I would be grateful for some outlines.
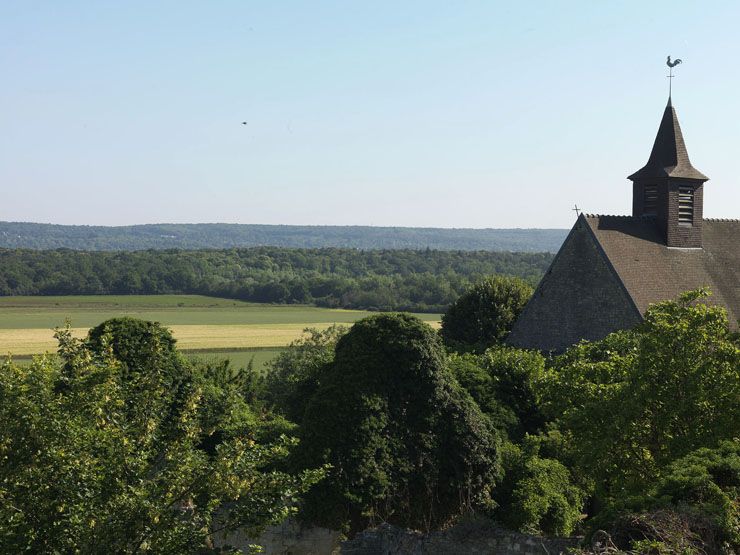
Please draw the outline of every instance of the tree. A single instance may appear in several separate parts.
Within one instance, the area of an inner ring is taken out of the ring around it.
[[[502,343],[534,291],[527,283],[518,278],[495,275],[487,278],[479,282],[460,296],[449,308],[442,318],[441,334],[447,344],[453,347],[468,347],[480,352],[493,345]]]
[[[163,411],[159,399],[173,400],[167,382],[129,365],[128,369],[115,357],[110,335],[100,335],[101,354],[71,336],[69,329],[58,331],[60,364],[51,358],[39,358],[30,367],[19,367],[6,360],[0,367],[0,551],[10,553],[215,553],[210,536],[218,529],[232,530],[241,526],[254,533],[267,524],[278,522],[293,512],[298,495],[322,476],[320,471],[306,471],[293,475],[274,470],[275,465],[287,456],[294,442],[284,437],[270,445],[255,442],[255,429],[233,416],[249,411],[242,400],[233,397],[218,415],[210,414],[213,424],[228,432],[211,453],[202,449],[204,396],[198,380],[182,380],[177,396],[177,406]]]
[[[347,331],[346,327],[334,325],[324,331],[312,328],[304,330],[304,336],[293,342],[267,365],[264,387],[264,397],[272,407],[293,422],[301,423],[309,401],[320,385],[322,377],[334,357],[334,350],[338,340]]]
[[[631,331],[615,333],[598,342],[583,342],[562,355],[546,373],[542,381],[545,411],[572,440],[572,446],[580,472],[594,480],[597,493],[605,501],[644,491],[662,476],[670,463],[698,448],[715,446],[719,441],[737,438],[740,430],[740,341],[730,332],[726,312],[722,308],[700,302],[709,292],[695,291],[682,295],[678,300],[658,303],[646,311],[644,322]]]
[[[303,515],[309,521],[329,527],[342,527],[353,533],[378,520],[410,527],[426,529],[436,528],[474,507],[490,505],[490,494],[500,470],[497,435],[468,394],[458,385],[445,365],[445,353],[438,336],[431,327],[411,315],[383,314],[360,320],[338,342],[335,355],[307,409],[302,429],[299,459],[308,468],[326,463],[331,464],[330,477],[307,494]]]

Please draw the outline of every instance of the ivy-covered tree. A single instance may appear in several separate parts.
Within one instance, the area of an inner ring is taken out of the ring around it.
[[[425,529],[436,528],[471,509],[490,505],[490,494],[500,470],[497,434],[471,398],[457,383],[445,364],[445,352],[438,336],[431,327],[414,317],[401,314],[384,314],[360,320],[338,342],[335,355],[307,409],[301,433],[300,460],[304,466],[332,465],[328,479],[312,488],[306,498],[303,514],[310,522],[330,527],[341,527],[353,533],[373,522],[386,521],[402,526]]]
[[[520,278],[496,275],[481,280],[460,296],[448,309],[442,318],[441,334],[447,344],[454,348],[481,352],[493,345],[500,344],[508,334],[533,292],[532,287]]]

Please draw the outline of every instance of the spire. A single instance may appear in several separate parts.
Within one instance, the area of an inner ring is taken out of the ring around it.
[[[706,176],[694,168],[690,162],[675,109],[672,105],[671,98],[669,97],[659,128],[649,160],[644,167],[627,178],[633,181],[638,180],[660,178],[681,178],[704,181],[709,180]]]

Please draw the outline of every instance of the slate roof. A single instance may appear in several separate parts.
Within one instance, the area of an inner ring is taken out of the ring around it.
[[[640,312],[644,313],[649,304],[677,297],[682,292],[705,286],[709,287],[714,295],[708,300],[726,307],[731,324],[735,328],[740,317],[740,220],[726,220],[704,219],[703,224],[703,249],[683,249],[666,247],[653,218],[646,217],[583,215],[608,259]]]
[[[644,167],[628,177],[631,181],[637,180],[672,177],[706,181],[708,177],[693,167],[689,158],[676,112],[669,97],[648,162]]]

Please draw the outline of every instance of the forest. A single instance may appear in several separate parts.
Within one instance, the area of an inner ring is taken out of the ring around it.
[[[246,249],[179,251],[181,250],[120,252],[57,250],[0,249],[0,296],[17,295],[189,294],[199,294],[264,303],[297,303],[339,308],[420,312],[441,312],[476,280],[488,274],[501,274],[519,277],[534,285],[553,259],[551,253],[464,252],[458,251],[410,250],[297,249],[273,247],[258,247]]]
[[[373,249],[394,249],[477,250],[523,252],[557,252],[567,233],[566,229],[468,229],[356,226],[316,226],[237,224],[151,224],[113,227],[108,226],[61,225],[18,222],[0,222],[0,248],[11,248],[100,250],[192,249],[274,246],[297,248],[323,248],[327,247]]]

